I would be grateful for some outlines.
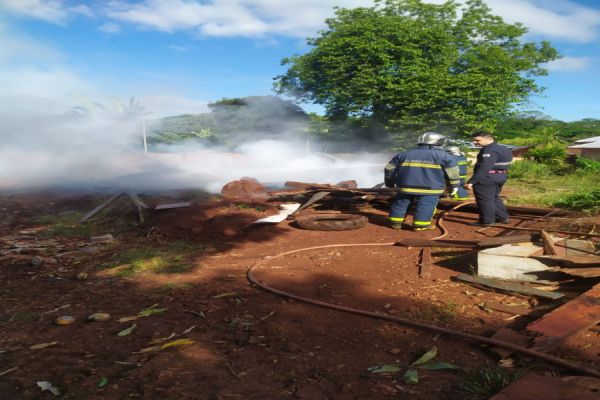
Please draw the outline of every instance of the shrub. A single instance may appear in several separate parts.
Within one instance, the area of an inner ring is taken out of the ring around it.
[[[552,173],[552,168],[545,164],[529,160],[520,160],[511,164],[509,171],[509,178],[518,179],[529,177],[534,177],[547,176]]]
[[[596,188],[592,188],[591,191],[589,188],[580,190],[552,203],[552,205],[558,207],[592,212],[596,211],[600,211],[600,189]]]
[[[561,163],[566,156],[566,150],[565,145],[559,142],[551,142],[536,146],[528,151],[526,155],[536,161],[543,163],[550,164]]]
[[[600,161],[597,161],[581,157],[577,157],[574,164],[575,166],[578,170],[589,171],[595,171],[600,172]]]

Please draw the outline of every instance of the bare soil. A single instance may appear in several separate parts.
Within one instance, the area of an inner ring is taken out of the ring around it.
[[[285,221],[278,225],[247,228],[254,219],[275,213],[276,203],[252,204],[211,200],[188,208],[154,212],[141,227],[136,222],[137,213],[124,206],[98,218],[94,234],[112,234],[116,240],[106,243],[90,243],[90,235],[48,235],[48,225],[37,222],[40,215],[67,215],[72,211],[90,211],[102,198],[90,196],[57,197],[45,193],[0,198],[0,399],[50,399],[54,395],[37,387],[37,381],[49,381],[68,399],[378,399],[462,399],[461,382],[480,368],[497,366],[499,357],[485,345],[402,325],[310,305],[271,294],[249,284],[245,272],[257,262],[283,252],[315,246],[355,243],[389,243],[405,237],[435,237],[440,231],[416,232],[387,228],[384,210],[361,209],[371,222],[359,230],[329,232],[298,229]],[[432,249],[433,268],[431,277],[424,279],[418,276],[419,249],[385,245],[369,247],[334,247],[294,253],[265,263],[255,274],[268,285],[302,296],[486,336],[505,326],[521,331],[533,319],[492,311],[487,305],[530,307],[544,302],[477,288],[451,280],[458,273],[468,273],[476,268],[476,254],[454,249]],[[185,270],[173,273],[142,271],[129,275],[120,274],[120,257],[128,251],[143,246],[159,249],[182,240],[198,249],[184,256]],[[439,350],[436,360],[455,364],[460,370],[419,370],[419,384],[407,386],[402,378],[406,368],[396,373],[376,374],[367,371],[370,367],[394,363],[408,365],[434,346]],[[569,340],[553,354],[591,367],[600,368],[600,336],[589,330]],[[483,235],[463,223],[476,220],[474,214],[456,213],[447,223],[450,239],[478,239]],[[554,370],[551,366],[515,356],[515,364],[539,371]],[[88,322],[85,318],[97,312],[110,313],[110,321]],[[53,322],[60,315],[74,316],[76,321],[63,327]],[[119,323],[149,308],[167,310]],[[494,227],[483,232],[495,236],[503,230]],[[128,335],[116,335],[135,325]],[[53,343],[40,349],[31,346]]]

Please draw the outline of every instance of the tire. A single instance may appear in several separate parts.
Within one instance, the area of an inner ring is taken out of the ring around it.
[[[330,231],[338,231],[359,229],[367,225],[368,221],[367,217],[353,214],[328,214],[323,215],[309,215],[297,217],[296,222],[297,226],[303,229],[311,230]]]

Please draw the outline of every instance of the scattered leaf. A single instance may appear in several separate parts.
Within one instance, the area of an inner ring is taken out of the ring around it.
[[[20,368],[18,367],[14,367],[9,369],[8,369],[4,371],[0,372],[0,377],[15,371],[16,370]]]
[[[427,352],[414,362],[410,365],[417,366],[422,365],[433,359],[437,354],[437,348],[438,347],[434,346]]]
[[[151,315],[165,312],[168,309],[164,308],[162,309],[158,308],[154,308],[158,306],[158,303],[150,307],[141,311],[136,315],[139,317],[146,317]]]
[[[123,317],[118,320],[119,323],[133,321],[133,320],[137,320],[139,318],[136,316],[129,316],[127,317]]]
[[[48,343],[43,343],[35,345],[30,346],[30,349],[34,349],[34,350],[46,348],[57,344],[60,342],[50,342]]]
[[[58,388],[54,386],[51,382],[45,381],[39,381],[38,380],[37,385],[42,391],[47,390],[51,392],[54,396],[59,396],[60,392]]]
[[[217,295],[211,297],[213,298],[222,298],[226,297],[235,296],[237,295],[237,292],[225,292]]]
[[[407,384],[414,385],[418,384],[418,372],[415,370],[409,370],[411,369],[407,370],[403,377],[405,383]]]
[[[485,303],[480,303],[476,305],[482,310],[488,313],[490,313],[493,311],[491,310],[487,307]]]
[[[389,364],[385,365],[379,366],[374,366],[366,369],[372,373],[392,373],[400,371],[402,367],[397,364]]]
[[[97,385],[97,387],[102,388],[108,385],[108,381],[107,377],[103,376],[102,376],[99,381]]]
[[[193,340],[187,339],[179,339],[174,341],[166,343],[161,346],[161,350],[164,349],[175,346],[188,345],[192,344],[195,342]]]
[[[431,362],[433,363],[429,363],[421,365],[417,368],[423,369],[430,370],[456,370],[460,369],[459,367],[453,364],[445,362]]]
[[[176,335],[177,334],[173,332],[172,334],[167,337],[159,338],[155,339],[150,342],[150,344],[155,344],[169,340],[175,337]]]
[[[132,333],[132,332],[136,327],[138,325],[134,324],[128,328],[125,329],[117,333],[117,336],[123,337],[121,336],[126,336]]]
[[[193,329],[195,329],[197,325],[194,325],[189,328],[183,331],[182,334],[186,334],[190,333]]]
[[[138,353],[144,353],[156,351],[158,351],[162,348],[159,346],[151,346],[153,347],[149,347],[141,349]]]

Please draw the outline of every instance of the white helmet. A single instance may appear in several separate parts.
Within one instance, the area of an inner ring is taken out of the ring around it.
[[[446,137],[443,135],[439,133],[435,132],[427,132],[419,136],[417,144],[422,144],[434,146],[442,146],[446,141]]]
[[[459,147],[455,146],[448,146],[446,149],[447,152],[451,154],[459,156],[460,155],[462,155],[462,152],[461,152]]]

